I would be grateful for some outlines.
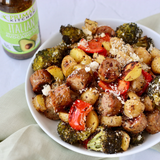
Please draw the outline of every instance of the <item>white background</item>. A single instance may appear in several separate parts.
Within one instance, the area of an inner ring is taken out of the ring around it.
[[[52,34],[59,31],[60,26],[63,25],[71,24],[73,25],[80,22],[84,22],[85,18],[88,18],[92,20],[101,19],[113,18],[114,19],[121,19],[129,21],[137,21],[160,12],[160,0],[37,0],[38,9],[39,15],[39,20],[41,33],[41,37],[42,43],[46,41]],[[23,60],[16,60],[9,57],[5,54],[3,50],[0,41],[0,96],[1,96],[8,92],[8,91],[25,82],[25,77],[28,65],[31,59]],[[122,160],[152,160],[150,159],[159,160],[160,158],[160,153],[151,149],[146,150],[137,154],[125,157],[119,158]]]

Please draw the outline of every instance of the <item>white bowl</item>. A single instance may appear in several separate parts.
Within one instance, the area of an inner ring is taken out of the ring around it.
[[[31,113],[35,120],[44,132],[50,137],[58,143],[67,148],[76,152],[86,155],[96,157],[118,157],[125,156],[137,153],[147,149],[160,142],[160,133],[159,133],[152,135],[147,135],[145,140],[144,143],[138,146],[131,148],[126,151],[122,153],[110,154],[104,154],[104,153],[87,150],[84,148],[80,146],[71,145],[65,142],[60,139],[57,133],[57,121],[54,121],[47,118],[35,110],[35,109],[32,104],[32,99],[35,95],[32,90],[31,84],[30,83],[29,78],[33,72],[32,69],[32,63],[35,57],[35,55],[34,55],[28,67],[28,68],[25,81],[25,90],[27,102]],[[143,35],[146,35],[150,37],[154,40],[154,43],[157,48],[160,48],[160,42],[159,44],[160,39],[160,35],[155,32],[152,30],[142,25],[138,25],[143,31]],[[53,35],[44,43],[41,46],[38,50],[40,50],[57,45],[60,41],[61,43],[62,38],[60,33],[57,33]],[[127,21],[119,20],[107,19],[109,20],[95,20],[97,21],[99,25],[108,25],[112,27],[115,30],[117,26],[121,25]],[[74,25],[75,26],[80,28],[85,24],[83,23],[85,22]]]

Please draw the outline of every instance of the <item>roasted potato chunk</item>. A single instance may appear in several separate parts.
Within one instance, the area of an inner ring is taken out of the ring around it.
[[[124,131],[121,131],[122,135],[122,143],[121,147],[125,152],[129,147],[130,143],[130,139],[131,139],[129,135]]]
[[[74,57],[74,60],[78,63],[79,63],[85,58],[86,54],[84,51],[78,48],[74,48],[70,51],[70,55],[73,59]]]
[[[76,64],[77,64],[75,60],[69,55],[68,55],[63,58],[61,66],[63,74],[66,76],[64,77],[67,77],[72,73],[74,69],[73,69]]]
[[[116,127],[121,126],[122,122],[122,117],[120,116],[102,116],[101,119],[101,124],[109,127]]]
[[[152,58],[150,53],[143,47],[138,47],[135,51],[135,53],[140,57],[138,58],[142,59],[142,61],[148,65],[150,65]]]
[[[104,61],[102,60],[105,60],[105,57],[104,56],[97,53],[94,53],[93,55],[93,59],[100,64]]]
[[[151,68],[154,74],[160,74],[160,56],[156,56],[153,60],[151,64]]]
[[[37,111],[42,112],[43,112],[47,109],[45,105],[45,99],[43,95],[39,94],[40,95],[36,95],[33,100],[33,102],[32,100],[33,105]]]
[[[86,35],[88,35],[88,32],[88,31],[85,32],[85,30],[89,30],[91,33],[89,33],[89,35],[94,34],[95,34],[98,27],[98,23],[95,21],[91,21],[93,20],[86,19],[85,22],[85,27],[82,27],[83,30]],[[86,34],[86,32],[87,32],[87,33]]]
[[[59,112],[59,118],[64,122],[68,123],[69,113],[63,112]]]
[[[92,134],[94,131],[95,131],[99,124],[99,119],[97,113],[93,110],[89,112],[86,118],[86,127],[91,129]]]
[[[62,70],[62,69],[55,65],[48,67],[47,70],[54,78],[56,81],[60,81],[58,80],[63,81],[64,80],[64,76]]]
[[[145,105],[141,102],[138,100],[134,100],[130,99],[132,100],[127,100],[124,105],[124,113],[127,117],[132,118],[138,117],[142,112],[143,114],[144,108],[145,110]]]
[[[97,100],[99,96],[99,91],[95,88],[89,88],[88,90],[84,91],[81,95],[80,99],[92,105],[94,105]]]
[[[120,77],[126,81],[132,81],[139,77],[141,75],[142,71],[141,64],[138,62],[130,62],[130,63],[126,65],[122,73],[122,77]]]

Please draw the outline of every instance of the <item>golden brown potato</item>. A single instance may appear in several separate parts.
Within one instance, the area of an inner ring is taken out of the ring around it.
[[[160,56],[160,50],[154,47],[153,47],[150,53],[153,60],[156,56]]]
[[[96,31],[98,27],[98,23],[95,21],[90,20],[86,18],[85,21],[85,27],[82,27],[83,30],[87,29],[88,30],[93,34],[95,34]]]
[[[93,59],[100,64],[104,61],[102,60],[105,60],[105,57],[104,56],[97,53],[94,53],[93,55]]]
[[[93,110],[89,112],[86,118],[86,127],[91,129],[92,134],[94,131],[95,131],[99,124],[99,119],[97,113]]]
[[[138,92],[141,91],[145,84],[146,83],[145,78],[142,73],[140,76],[131,82],[131,87],[132,91]]]
[[[74,48],[70,51],[70,55],[73,59],[74,57],[74,60],[78,63],[80,63],[85,57],[86,53],[82,50],[78,48]]]
[[[91,63],[92,62],[92,58],[90,56],[86,55],[85,55],[83,59],[80,63],[80,64],[85,65],[87,65]]]
[[[59,118],[63,121],[67,123],[68,123],[68,120],[69,114],[65,112],[59,112]]]
[[[153,73],[158,74],[160,74],[160,56],[156,56],[153,60],[151,64],[151,68],[153,72]]]
[[[144,108],[145,110],[145,105],[141,102],[138,100],[134,100],[130,99],[132,100],[127,100],[124,105],[124,113],[127,117],[132,118],[138,117],[142,112],[143,114]]]
[[[122,117],[120,116],[102,116],[101,119],[101,124],[109,127],[116,127],[121,126],[122,122]]]
[[[62,69],[55,65],[48,67],[47,70],[54,78],[56,81],[60,81],[58,80],[63,81],[64,80],[64,76],[62,70]]]
[[[111,48],[111,46],[110,42],[105,41],[103,42],[102,43],[103,47],[109,52]]]
[[[141,64],[138,62],[130,62],[130,63],[126,65],[122,73],[122,77],[120,77],[126,81],[132,81],[139,77],[141,75],[142,71]]]
[[[76,64],[73,68],[74,70],[79,69],[85,68],[85,65],[81,64]]]
[[[122,131],[121,130],[122,136],[122,141],[121,148],[125,151],[129,148],[130,142],[130,137],[126,132]]]
[[[61,64],[62,71],[65,76],[66,77],[67,77],[71,74],[74,69],[73,70],[74,66],[78,63],[69,55],[68,55],[64,57]]]
[[[140,97],[135,93],[131,91],[127,93],[127,95],[130,99],[135,100],[139,100],[140,102]]]
[[[33,100],[33,102],[32,100],[33,105],[37,111],[42,112],[44,112],[46,109],[45,103],[45,99],[43,95],[39,94],[40,95],[36,95]]]
[[[88,89],[84,92],[82,93],[80,99],[92,105],[94,105],[97,100],[99,96],[99,91],[95,88],[90,88]]]
[[[137,54],[138,55],[141,60],[142,58],[142,61],[148,65],[150,65],[152,58],[150,53],[143,47],[137,47],[139,48],[135,49],[135,54]]]

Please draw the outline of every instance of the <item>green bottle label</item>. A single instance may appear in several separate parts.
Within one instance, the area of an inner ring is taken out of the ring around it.
[[[11,14],[0,11],[0,31],[1,41],[4,48],[8,51],[14,54],[25,54],[29,52],[30,52],[36,48],[37,48],[40,43],[39,25],[38,20],[38,14],[36,2],[31,6],[31,7],[23,12],[17,13],[13,13]]]

